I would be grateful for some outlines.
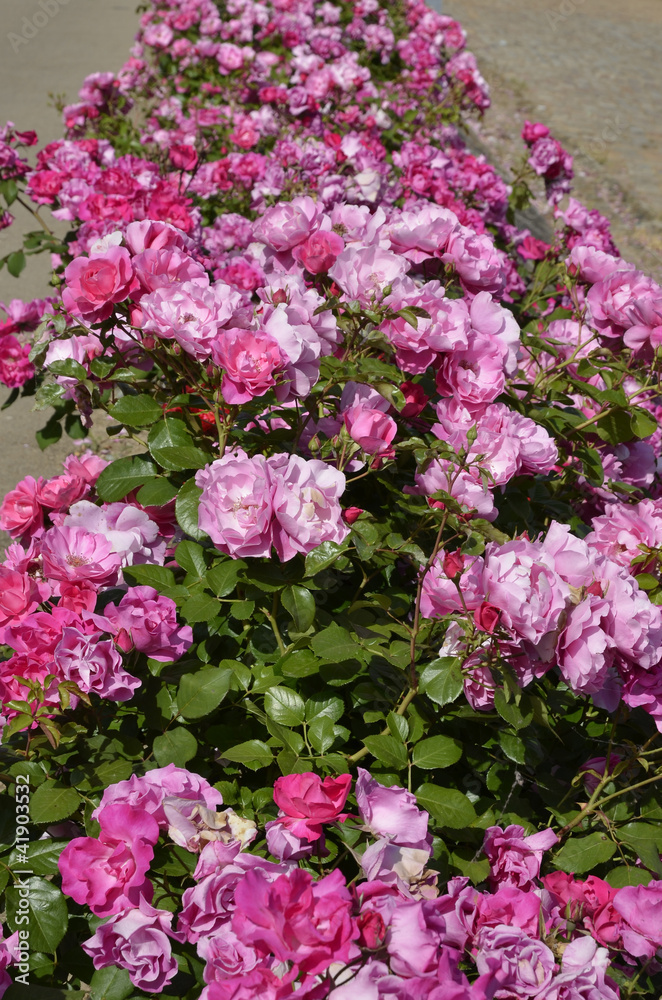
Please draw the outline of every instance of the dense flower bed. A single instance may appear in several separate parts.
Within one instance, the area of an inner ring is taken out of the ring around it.
[[[12,537],[0,568],[3,809],[1,873],[8,927],[0,967],[18,965],[18,984],[110,1000],[155,995],[225,1000],[255,997],[597,1000],[659,993],[662,813],[656,799],[662,716],[662,535],[660,345],[662,289],[617,255],[606,219],[571,198],[572,159],[542,123],[524,123],[524,154],[510,186],[464,143],[463,123],[489,106],[488,90],[458,24],[415,0],[314,3],[310,0],[151,0],[126,66],[87,78],[77,103],[63,109],[67,137],[28,156],[38,137],[8,123],[0,139],[0,186],[6,227],[16,202],[32,208],[42,228],[1,263],[18,276],[28,254],[51,253],[54,295],[34,302],[11,301],[0,326],[0,381],[52,412],[38,440],[85,439],[96,410],[135,452],[110,462],[80,447],[52,479],[26,477],[1,502],[0,527]],[[520,212],[542,188],[557,227],[549,245],[522,228]],[[31,786],[31,821],[20,836],[10,822],[26,782]],[[43,207],[72,227],[62,242],[42,219]]]

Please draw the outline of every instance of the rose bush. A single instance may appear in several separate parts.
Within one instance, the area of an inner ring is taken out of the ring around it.
[[[0,504],[0,526],[11,537],[0,570],[1,718],[0,879],[8,928],[0,948],[1,991],[15,972],[15,996],[243,998],[280,997],[593,1000],[659,994],[662,813],[656,797],[662,720],[660,288],[617,254],[606,219],[569,196],[572,160],[543,124],[524,124],[525,153],[510,186],[463,142],[462,124],[489,105],[488,91],[459,25],[416,0],[313,3],[309,0],[151,0],[125,67],[86,79],[78,102],[63,109],[66,137],[25,158],[35,138],[8,122],[0,137],[0,194],[8,207],[31,204],[43,228],[1,262],[17,276],[31,253],[51,253],[54,296],[7,304],[0,327],[0,381],[51,413],[38,438],[43,447],[65,434],[83,443],[52,479],[26,477]],[[132,453],[110,462],[84,448],[94,413],[130,442]],[[521,214],[542,183],[555,225],[546,242],[523,227]],[[30,823],[13,824],[25,781],[31,788]],[[62,242],[41,219],[45,206],[71,229]]]

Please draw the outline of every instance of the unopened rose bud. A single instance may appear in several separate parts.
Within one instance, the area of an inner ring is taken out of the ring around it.
[[[343,519],[347,524],[352,525],[359,517],[364,511],[362,508],[355,507],[351,507],[343,510],[342,515]]]

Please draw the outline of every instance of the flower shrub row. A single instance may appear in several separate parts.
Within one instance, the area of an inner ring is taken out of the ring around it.
[[[458,24],[417,2],[312,3],[308,0],[152,0],[126,66],[87,78],[77,104],[63,108],[67,137],[28,156],[38,137],[7,123],[0,145],[0,185],[6,227],[17,204],[32,211],[41,227],[1,263],[18,276],[31,253],[51,253],[53,296],[7,303],[0,331],[0,380],[51,413],[38,437],[43,448],[65,434],[80,442],[100,411],[134,452],[110,462],[79,448],[56,477],[22,480],[0,505],[0,525],[12,538],[0,568],[0,686],[3,704],[0,886],[6,893],[7,930],[0,965],[19,965],[13,995],[117,1000],[154,994],[209,1000],[280,997],[593,1000],[656,994],[662,938],[662,812],[656,798],[662,719],[660,336],[662,289],[618,255],[606,219],[569,197],[573,160],[542,124],[524,124],[524,154],[509,186],[463,140],[466,121],[489,106],[488,90]],[[556,224],[550,243],[523,228],[521,211],[543,190]],[[14,843],[13,810],[26,779],[32,788],[27,843]],[[43,218],[44,208],[71,227],[62,241]]]

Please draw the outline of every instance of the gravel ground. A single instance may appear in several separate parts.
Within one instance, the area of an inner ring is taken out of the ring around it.
[[[509,0],[443,0],[443,11],[460,20],[467,32],[468,44],[491,88],[493,103],[477,131],[496,162],[511,163],[520,158],[522,147],[517,138],[524,118],[545,122],[575,157],[575,194],[591,208],[597,208],[611,218],[616,242],[625,257],[662,282],[662,187],[658,181],[662,144],[662,0]]]
[[[138,24],[135,0],[43,0],[43,6],[36,0],[0,0],[0,124],[10,119],[21,129],[36,129],[41,145],[62,137],[61,117],[49,101],[49,94],[64,94],[69,102],[75,101],[84,76],[94,72],[119,68],[127,58]],[[50,412],[32,412],[32,399],[23,399],[0,414],[0,496],[4,496],[25,474],[51,476],[61,471],[62,459],[74,449],[75,443],[67,438],[42,453],[35,441],[35,431],[43,426]],[[15,297],[30,299],[48,294],[49,262],[46,255],[32,258],[18,281],[4,269],[0,273],[0,301],[8,301]],[[36,229],[37,225],[30,214],[18,205],[15,209],[16,223],[0,233],[0,257],[20,247],[23,233]],[[1,387],[0,404],[7,398],[8,391]]]

